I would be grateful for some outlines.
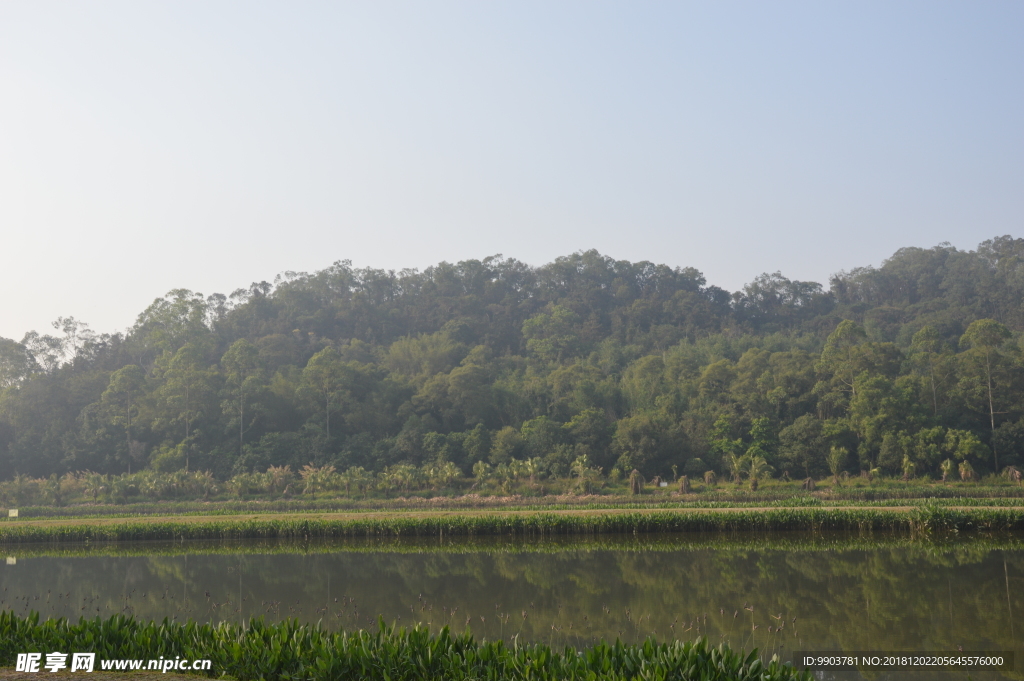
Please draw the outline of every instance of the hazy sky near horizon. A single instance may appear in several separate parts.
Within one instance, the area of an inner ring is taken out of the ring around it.
[[[31,329],[47,332],[57,315],[74,315],[102,333],[123,329],[156,297],[175,287],[223,294],[284,271],[314,271],[346,258],[355,265],[395,269],[502,254],[537,265],[591,247],[614,257],[697,267],[710,282],[734,291],[765,270],[825,283],[831,272],[880,262],[898,248],[948,242],[966,250],[995,235],[1024,236],[1024,3],[1016,2],[300,2],[65,2],[4,0],[0,13],[0,336],[18,338]]]

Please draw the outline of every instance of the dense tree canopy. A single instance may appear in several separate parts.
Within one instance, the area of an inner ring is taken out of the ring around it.
[[[207,470],[220,477],[277,466],[334,465],[338,470],[449,462],[469,476],[476,465],[541,460],[542,472],[566,476],[580,455],[602,470],[665,475],[673,465],[693,476],[713,469],[727,476],[740,457],[778,474],[823,476],[836,464],[845,469],[940,475],[944,460],[966,462],[981,473],[1019,464],[1024,451],[1024,240],[1006,236],[984,242],[975,250],[903,248],[880,266],[835,274],[829,288],[765,273],[735,294],[710,285],[696,269],[615,260],[593,251],[575,253],[538,268],[498,256],[400,272],[353,268],[345,260],[317,273],[291,273],[224,296],[175,289],[143,311],[127,334],[99,335],[70,316],[54,322],[55,334],[28,333],[21,341],[0,339],[0,478],[82,471],[118,473],[140,468]]]

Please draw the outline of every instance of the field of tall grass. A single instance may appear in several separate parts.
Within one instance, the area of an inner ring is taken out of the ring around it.
[[[394,628],[380,621],[376,630],[335,632],[290,621],[270,625],[256,619],[247,625],[146,622],[119,615],[72,623],[63,619],[40,621],[38,614],[22,617],[0,611],[0,667],[12,667],[18,652],[95,652],[98,659],[211,659],[210,676],[228,675],[242,681],[261,679],[301,679],[311,681],[334,679],[376,679],[396,681],[493,679],[497,680],[647,680],[700,679],[710,681],[810,681],[811,675],[781,663],[777,657],[764,663],[755,650],[747,653],[709,644],[706,638],[662,643],[649,639],[640,644],[600,643],[588,648],[555,650],[543,644],[508,645],[501,641],[477,641],[468,630],[458,635],[447,628],[433,634],[425,628]]]

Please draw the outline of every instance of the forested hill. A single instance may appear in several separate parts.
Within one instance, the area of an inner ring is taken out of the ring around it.
[[[98,335],[73,318],[58,319],[55,335],[28,334],[19,342],[0,338],[0,477],[85,471],[116,473],[140,468],[210,470],[218,477],[280,465],[382,468],[445,459],[470,472],[475,462],[535,458],[548,473],[562,476],[581,454],[601,468],[665,475],[672,465],[696,475],[746,456],[763,456],[779,474],[823,475],[828,455],[841,457],[846,470],[936,473],[943,460],[967,460],[979,473],[1019,463],[1024,450],[1024,240],[1004,236],[962,252],[950,246],[901,249],[881,266],[838,273],[827,286],[765,273],[735,294],[708,284],[698,270],[613,260],[594,251],[577,253],[538,268],[500,256],[399,272],[352,268],[346,261],[312,274],[290,274],[225,295],[205,296],[180,288],[154,301],[126,334]]]

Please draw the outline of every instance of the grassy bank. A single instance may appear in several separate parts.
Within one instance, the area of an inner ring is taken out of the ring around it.
[[[883,532],[903,534],[976,531],[1004,532],[1024,530],[1024,508],[959,508],[924,506],[901,508],[820,508],[816,507],[658,510],[574,510],[564,511],[448,512],[267,515],[263,517],[222,516],[218,517],[148,518],[65,521],[43,520],[0,523],[0,543],[159,540],[294,539],[322,539],[356,537],[411,537],[494,536],[517,537],[618,533],[713,532],[751,531],[756,532],[794,531],[813,532]]]
[[[713,648],[703,637],[692,642],[657,643],[651,639],[639,645],[601,643],[579,651],[569,648],[559,651],[537,644],[510,647],[501,642],[476,641],[470,633],[453,634],[446,628],[434,635],[422,628],[394,629],[381,623],[376,631],[330,632],[290,621],[271,625],[256,620],[245,628],[230,624],[211,625],[143,622],[117,615],[107,619],[83,620],[74,625],[63,619],[40,622],[36,614],[22,618],[5,611],[0,614],[0,666],[13,667],[17,653],[34,651],[95,652],[98,659],[211,659],[210,677],[225,674],[241,681],[285,678],[315,681],[346,678],[402,680],[451,679],[541,680],[548,679],[706,679],[710,681],[810,681],[810,674],[798,672],[774,659],[764,665],[755,651],[745,654],[723,645]]]

